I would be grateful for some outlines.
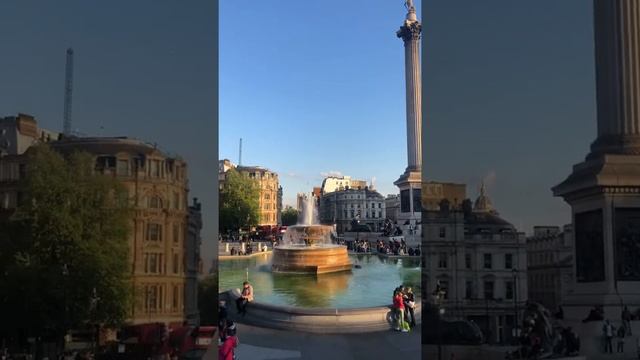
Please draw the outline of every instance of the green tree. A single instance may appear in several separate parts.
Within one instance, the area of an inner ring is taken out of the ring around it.
[[[297,223],[298,217],[298,211],[292,207],[290,206],[286,206],[284,210],[282,212],[282,224],[285,226],[289,226],[294,225]]]
[[[257,181],[244,176],[234,169],[230,169],[225,174],[225,180],[222,188],[220,192],[219,205],[220,217],[219,215],[221,232],[235,231],[257,225],[259,220],[259,202],[260,190]]]
[[[208,326],[218,325],[218,284],[217,271],[212,274],[203,278],[203,279],[198,282],[198,304],[200,316],[200,321],[201,325]]]
[[[0,269],[5,275],[0,282],[0,316],[4,333],[34,336],[52,335],[59,338],[68,329],[79,328],[92,324],[116,326],[122,323],[129,313],[132,296],[128,252],[131,211],[126,190],[115,178],[96,173],[94,157],[86,153],[74,153],[65,158],[45,144],[32,147],[28,152],[27,175],[23,185],[24,199],[10,219],[2,223],[0,229]]]

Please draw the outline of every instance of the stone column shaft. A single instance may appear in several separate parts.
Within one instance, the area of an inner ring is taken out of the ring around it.
[[[404,24],[399,30],[397,35],[403,39],[405,48],[405,67],[406,101],[407,141],[408,170],[421,171],[422,160],[421,127],[422,123],[421,102],[421,84],[420,51],[421,25],[417,20],[415,14],[415,10],[410,10]]]
[[[594,25],[597,96],[598,138],[592,146],[592,152],[599,153],[640,153],[640,3],[636,0],[594,0]]]

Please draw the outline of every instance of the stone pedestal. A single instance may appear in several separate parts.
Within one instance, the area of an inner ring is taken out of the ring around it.
[[[422,224],[421,223],[422,216],[421,197],[421,173],[414,171],[407,171],[399,179],[393,183],[399,188],[400,194],[400,208],[397,214],[397,221],[398,225],[403,231],[406,243],[410,246],[414,246],[421,243]]]
[[[625,305],[634,313],[640,306],[640,89],[640,8],[635,0],[594,0],[594,27],[596,59],[598,134],[585,161],[574,166],[572,174],[561,184],[553,188],[554,195],[563,197],[572,209],[573,236],[575,270],[572,288],[562,301],[567,324],[575,328],[582,339],[582,352],[590,359],[603,357],[602,321],[582,323],[594,306],[602,306],[605,319],[610,319],[616,327],[620,325],[621,313]],[[627,338],[625,349],[636,348],[635,338]]]

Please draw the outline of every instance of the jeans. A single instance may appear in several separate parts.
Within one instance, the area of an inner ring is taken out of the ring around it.
[[[246,307],[248,303],[248,300],[241,297],[237,299],[236,300],[236,304],[238,311],[239,314],[246,314]]]
[[[404,321],[404,311],[403,311],[400,309],[396,309],[396,330],[400,330],[402,329],[402,325]]]

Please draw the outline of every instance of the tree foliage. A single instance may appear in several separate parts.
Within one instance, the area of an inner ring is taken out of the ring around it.
[[[297,224],[298,218],[298,211],[292,207],[290,206],[286,206],[282,213],[282,225],[287,226],[289,226]]]
[[[221,232],[235,231],[257,225],[259,220],[259,202],[260,190],[257,181],[244,176],[234,169],[230,169],[225,174],[225,180],[222,188],[220,191],[219,205],[220,217],[219,216]]]
[[[200,323],[204,326],[210,326],[217,325],[218,321],[218,284],[217,271],[202,279],[198,283],[198,304],[200,316]]]
[[[28,151],[27,174],[23,187],[25,198],[10,219],[2,222],[0,230],[0,269],[5,275],[0,282],[0,312],[5,333],[17,330],[32,336],[48,332],[60,333],[72,328],[79,328],[88,324],[118,325],[125,320],[130,310],[131,290],[128,250],[131,211],[126,190],[115,178],[96,173],[94,157],[86,153],[74,153],[65,158],[46,145],[36,145]]]

